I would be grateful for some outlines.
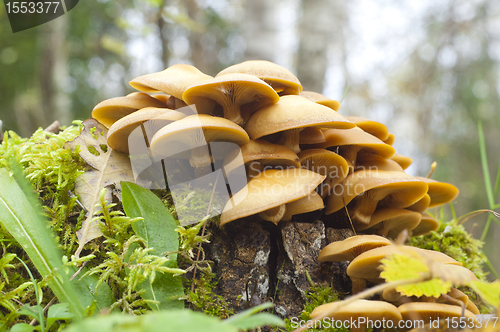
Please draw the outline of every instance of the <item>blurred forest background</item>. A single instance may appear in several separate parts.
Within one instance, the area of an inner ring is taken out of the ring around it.
[[[426,176],[433,160],[439,162],[433,178],[455,184],[461,191],[455,205],[458,214],[489,207],[481,167],[478,136],[478,121],[483,123],[490,168],[494,183],[500,155],[500,0],[399,1],[395,0],[275,0],[93,0],[81,2],[66,15],[47,24],[15,34],[11,31],[4,7],[0,5],[0,118],[3,122],[3,130],[13,130],[26,137],[39,127],[45,127],[56,119],[67,125],[74,119],[89,118],[94,105],[105,99],[124,95],[134,91],[127,82],[137,76],[161,70],[174,63],[191,63],[210,76],[232,64],[251,59],[266,59],[277,63],[297,74],[305,89],[320,92],[333,99],[343,99],[340,114],[362,116],[384,123],[396,137],[395,146],[397,151],[413,158],[415,163],[408,169],[409,174]],[[488,256],[500,270],[500,234],[500,226],[493,224],[486,237]],[[481,235],[487,216],[481,215],[464,224],[478,239]]]

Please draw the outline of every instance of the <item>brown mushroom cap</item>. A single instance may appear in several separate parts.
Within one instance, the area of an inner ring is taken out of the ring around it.
[[[220,222],[221,226],[231,221],[278,207],[282,205],[299,199],[308,195],[323,181],[325,177],[319,174],[300,168],[278,170],[270,169],[266,170],[250,180],[247,186],[234,195],[227,203],[221,215]]]
[[[313,146],[317,148],[328,148],[336,146],[339,147],[339,154],[345,157],[347,161],[354,165],[356,164],[356,158],[358,154],[375,154],[385,158],[390,158],[395,152],[394,148],[372,135],[363,131],[359,127],[345,130],[331,129],[322,130],[326,141],[324,143],[314,144]]]
[[[372,321],[386,319],[384,320],[399,321],[403,318],[397,307],[385,301],[380,301],[366,300],[360,299],[346,305],[343,305],[343,301],[333,302],[321,305],[314,309],[310,316],[313,318],[323,315],[327,311],[332,313],[326,316],[337,320],[350,320],[351,318],[354,320],[360,317],[364,317]],[[338,307],[338,309],[334,309]]]
[[[418,201],[412,205],[406,208],[409,210],[422,213],[424,211],[428,208],[431,201],[430,195],[426,194]]]
[[[183,100],[188,104],[195,104],[199,113],[206,113],[203,106],[208,101],[214,101],[222,106],[225,118],[229,119],[239,125],[242,125],[245,119],[242,117],[241,108],[244,104],[249,114],[257,109],[277,102],[280,98],[273,88],[263,81],[255,76],[251,75],[234,73],[219,76],[215,78],[205,80],[193,85],[186,89],[183,95]]]
[[[341,261],[350,261],[365,252],[383,246],[391,245],[391,241],[381,236],[375,235],[355,235],[344,240],[331,243],[322,249],[318,256],[317,260],[321,262],[330,261],[340,262]]]
[[[251,167],[260,172],[265,166],[290,168],[288,167],[300,168],[300,164],[298,156],[291,150],[281,145],[275,144],[262,140],[250,140],[249,142],[243,145],[238,149],[234,149],[228,153],[226,158],[224,160],[224,168],[226,173],[229,173],[238,167],[240,167],[241,159],[235,158],[241,153],[243,163]],[[249,164],[255,162],[258,164]]]
[[[228,67],[217,74],[216,77],[228,74],[237,73],[249,74],[255,76],[264,81],[276,90],[276,92],[284,95],[293,94],[297,94],[303,89],[300,82],[295,75],[285,68],[269,61],[261,60],[250,60]]]
[[[356,198],[355,202],[349,206],[353,220],[365,223],[369,223],[372,214],[377,207],[382,208],[386,207],[399,208],[404,208],[413,204],[424,196],[427,191],[426,183],[419,180],[405,173],[399,172],[362,170],[354,173],[348,176],[344,181],[344,186],[341,193],[332,192],[327,198],[326,209],[326,214],[330,214],[339,210]]]
[[[321,128],[313,127],[307,127],[309,128],[304,128],[300,133],[300,138],[299,143],[302,144],[316,144],[325,142],[325,138],[323,132]]]
[[[122,118],[115,122],[109,129],[107,137],[108,145],[113,149],[125,153],[129,153],[129,136],[133,130],[147,122],[145,130],[147,135],[144,138],[148,140],[152,138],[154,134],[164,126],[174,121],[180,120],[186,116],[184,114],[176,111],[165,108],[157,108],[149,107],[137,111]]]
[[[444,182],[440,182],[435,180],[424,177],[416,177],[420,180],[427,183],[429,188],[428,193],[431,199],[429,206],[430,208],[447,203],[451,202],[458,196],[459,192],[458,188],[450,184]]]
[[[408,168],[412,163],[413,162],[412,158],[405,156],[399,153],[395,153],[395,154],[389,158],[397,162],[404,170]]]
[[[418,236],[428,234],[432,231],[436,231],[439,227],[439,223],[433,218],[429,215],[425,214],[422,214],[422,217],[420,222],[412,231],[412,236]]]
[[[390,133],[387,139],[383,141],[385,142],[383,143],[385,143],[392,146],[393,145],[395,141],[395,137],[394,135]]]
[[[324,208],[324,204],[322,198],[313,190],[309,195],[292,202],[286,204],[286,210],[281,220],[286,221],[290,221],[294,215],[302,214],[322,209]]]
[[[272,105],[262,108],[255,112],[245,125],[245,129],[252,139],[256,139],[279,132],[283,132],[284,141],[284,145],[292,149],[297,153],[300,152],[299,143],[299,132],[302,128],[315,126],[319,127],[344,129],[353,128],[355,125],[348,121],[342,116],[329,108],[315,103],[305,98],[294,95],[282,96],[279,101]]]
[[[458,306],[439,303],[419,302],[409,302],[411,303],[406,303],[398,307],[399,310],[404,320],[410,320],[421,319],[426,322],[434,321],[438,319],[443,320],[447,318],[456,317],[462,317],[462,309]],[[476,316],[471,312],[465,309],[465,317],[469,319],[476,320]]]
[[[378,138],[383,141],[389,138],[389,132],[386,126],[378,122],[361,117],[353,116],[346,116],[347,119],[355,124],[364,131]]]
[[[160,72],[145,75],[135,78],[128,83],[137,90],[149,93],[153,93],[161,91],[171,95],[181,100],[184,92],[188,87],[201,81],[212,78],[212,77],[203,73],[193,66],[186,64],[175,64]]]
[[[92,117],[99,121],[108,128],[119,119],[136,111],[143,108],[149,107],[166,108],[167,106],[159,100],[143,93],[135,92],[123,97],[118,97],[105,100],[95,106],[92,112]]]
[[[410,231],[416,227],[419,223],[421,218],[421,213],[411,211],[404,209],[386,208],[382,209],[376,210],[372,216],[368,225],[360,223],[355,225],[356,230],[363,231],[372,231],[377,233],[377,234],[386,236],[389,238],[396,238],[400,232],[406,229]]]
[[[368,154],[362,154],[356,158],[356,162],[355,169],[358,170],[365,170],[369,169],[373,170],[390,171],[404,172],[403,168],[396,162],[390,159],[385,158],[378,155]]]
[[[191,115],[165,126],[155,134],[151,140],[151,148],[156,160],[175,155],[179,158],[189,158],[191,164],[195,169],[205,167],[210,165],[211,161],[207,145],[212,142],[230,142],[239,145],[243,145],[249,141],[248,135],[241,127],[226,119],[203,114],[198,115]],[[217,148],[211,145],[210,153],[213,158],[218,158],[223,159],[228,152]]]
[[[347,275],[351,277],[374,281],[378,280],[380,272],[379,268],[380,264],[380,260],[391,254],[400,253],[404,254],[405,250],[413,250],[422,255],[438,263],[446,264],[452,266],[460,267],[461,264],[452,258],[442,253],[408,246],[387,245],[382,247],[376,248],[368,251],[358,256],[352,260],[347,269]]]
[[[340,110],[340,102],[331,99],[319,93],[311,91],[303,91],[299,93],[299,95],[308,99],[321,105],[326,106],[336,111]]]

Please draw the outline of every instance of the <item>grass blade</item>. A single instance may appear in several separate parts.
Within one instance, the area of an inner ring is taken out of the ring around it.
[[[45,277],[54,273],[53,277],[49,281],[49,286],[60,302],[67,302],[75,315],[78,319],[83,316],[84,309],[69,281],[68,277],[64,272],[62,261],[62,255],[58,248],[52,233],[48,228],[47,223],[38,212],[38,202],[32,192],[31,188],[24,177],[20,172],[19,168],[13,165],[14,176],[10,176],[9,172],[4,168],[0,170],[0,221],[5,228],[19,243],[25,251],[41,275]]]

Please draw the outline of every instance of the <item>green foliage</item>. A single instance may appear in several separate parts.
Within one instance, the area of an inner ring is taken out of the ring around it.
[[[276,317],[268,314],[256,312],[269,307],[269,304],[265,304],[258,307],[250,309],[223,321],[215,317],[211,317],[200,313],[188,310],[173,310],[154,312],[139,316],[125,316],[116,314],[91,318],[72,325],[64,331],[67,332],[80,332],[94,331],[111,332],[115,331],[126,332],[133,332],[146,331],[155,332],[164,331],[168,327],[168,331],[185,332],[199,331],[210,332],[237,332],[243,330],[251,329],[266,325],[279,325],[283,322]]]
[[[417,247],[442,252],[460,262],[467,268],[473,272],[480,280],[484,280],[486,276],[484,272],[483,267],[486,261],[486,257],[482,250],[483,242],[475,239],[466,231],[462,225],[456,225],[454,221],[446,222],[441,221],[438,230],[426,235],[411,238],[410,245]]]
[[[310,291],[306,292],[306,303],[302,312],[298,317],[298,321],[303,321],[304,323],[312,319],[310,313],[317,307],[323,304],[340,301],[339,294],[332,287],[328,286],[315,285],[311,287]],[[312,328],[307,331],[312,331],[345,332],[350,330],[347,328],[338,328],[316,329]],[[290,319],[285,319],[286,327],[286,331],[291,331],[297,328],[296,323]]]
[[[132,226],[136,235],[141,237],[145,242],[145,247],[153,249],[152,254],[156,254],[159,258],[169,254],[166,266],[170,268],[177,268],[177,252],[179,248],[179,237],[175,230],[177,225],[175,220],[159,198],[150,191],[133,183],[121,182],[124,209],[128,216],[141,218],[141,220],[134,222]],[[153,281],[148,279],[139,284],[138,288],[144,291],[142,298],[155,302],[148,302],[152,310],[179,308],[184,308],[184,292],[181,278],[168,273],[160,273]]]
[[[69,279],[62,269],[62,256],[58,249],[57,245],[52,234],[48,228],[45,221],[40,216],[38,212],[35,208],[38,204],[35,198],[31,196],[29,187],[24,181],[24,177],[20,175],[17,169],[13,169],[14,177],[11,177],[6,169],[0,169],[0,182],[3,184],[0,187],[0,212],[2,224],[23,248],[30,258],[31,262],[35,265],[39,273],[44,277],[50,276],[53,272],[59,270],[56,277],[51,278],[48,282],[52,290],[60,301],[69,303],[72,310],[77,317],[83,315],[83,308],[76,293],[69,282]]]

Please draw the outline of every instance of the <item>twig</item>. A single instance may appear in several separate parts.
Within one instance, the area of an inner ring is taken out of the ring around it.
[[[61,125],[60,125],[59,121],[56,120],[50,125],[46,128],[44,130],[45,132],[57,134],[59,132],[60,128]]]
[[[52,306],[53,303],[56,299],[56,297],[53,297],[49,302],[43,309],[44,314],[50,306]],[[36,319],[33,319],[30,323],[29,325],[34,326],[35,322],[36,324]]]

